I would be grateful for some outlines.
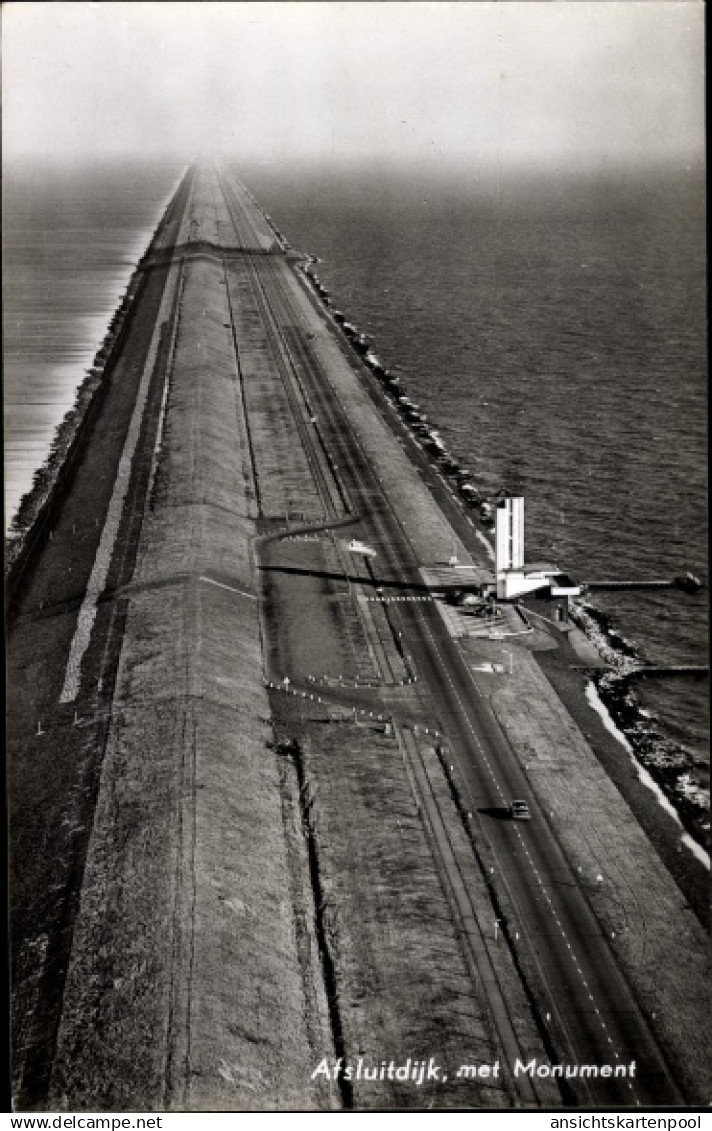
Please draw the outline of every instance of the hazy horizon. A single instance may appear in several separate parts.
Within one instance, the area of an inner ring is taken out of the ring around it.
[[[700,0],[612,0],[606,3],[513,2],[253,3],[33,3],[13,0],[3,5],[3,141],[5,161],[11,166],[41,156],[70,161],[124,159],[183,161],[214,154],[251,165],[290,162],[342,168],[370,165],[437,171],[545,171],[572,174],[647,168],[694,168],[704,160],[704,12]]]

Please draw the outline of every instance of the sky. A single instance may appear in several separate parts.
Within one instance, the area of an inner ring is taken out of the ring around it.
[[[694,164],[702,161],[704,141],[704,40],[702,0],[558,0],[354,2],[82,2],[9,0],[3,4],[3,146],[6,160],[39,154],[79,159],[88,155],[192,158],[210,154],[260,161],[387,161],[587,168],[656,164]]]

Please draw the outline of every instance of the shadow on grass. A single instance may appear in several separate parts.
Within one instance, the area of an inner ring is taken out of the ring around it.
[[[441,596],[445,597],[450,593],[461,593],[465,587],[461,585],[429,587],[421,582],[411,582],[393,579],[371,578],[338,572],[292,566],[277,566],[261,565],[257,568],[262,572],[276,572],[291,575],[298,575],[331,580],[346,581],[383,590],[416,592],[433,596]]]
[[[488,807],[480,808],[476,811],[482,815],[490,817],[497,820],[505,820],[510,821],[511,819],[510,811],[508,807],[503,806],[501,807]]]

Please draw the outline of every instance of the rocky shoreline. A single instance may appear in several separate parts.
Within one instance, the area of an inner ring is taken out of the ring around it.
[[[618,728],[630,744],[635,758],[651,775],[675,809],[686,831],[709,853],[710,849],[710,791],[698,780],[691,755],[683,746],[664,736],[656,725],[655,717],[644,711],[630,683],[630,676],[641,667],[642,659],[615,628],[606,614],[585,602],[574,602],[570,617],[584,633],[608,665],[608,670],[592,673],[592,678],[602,701]],[[327,311],[347,342],[379,383],[384,395],[393,394],[409,408],[409,402],[401,381],[392,378],[389,370],[382,365],[366,335],[339,310],[335,309],[331,296],[315,271],[318,257],[304,252],[302,272],[316,298]],[[463,488],[455,462],[440,442],[429,446],[426,441],[423,446],[435,465],[455,472],[458,492],[465,507],[479,506],[480,516],[488,526],[487,503],[475,485],[470,495],[470,483]],[[427,426],[427,437],[439,436],[430,422]],[[406,415],[406,422],[413,428],[413,421]]]
[[[616,630],[605,613],[584,602],[575,602],[571,612],[572,619],[586,635],[609,666],[607,670],[592,673],[591,677],[602,701],[618,729],[630,745],[637,761],[647,770],[673,806],[685,828],[706,851],[710,852],[710,792],[697,780],[692,756],[682,745],[664,736],[656,724],[655,716],[644,710],[631,684],[631,678],[641,665],[641,658],[636,651]]]

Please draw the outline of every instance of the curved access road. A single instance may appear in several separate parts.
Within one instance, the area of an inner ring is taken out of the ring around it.
[[[505,888],[517,922],[508,924],[509,936],[526,954],[526,967],[536,971],[541,1012],[560,1063],[572,1067],[568,1085],[577,1103],[599,1107],[674,1104],[683,1100],[661,1052],[591,908],[545,816],[532,798],[522,767],[434,604],[403,602],[390,614],[431,696],[434,725],[446,736],[464,793],[462,802],[472,814],[474,836],[483,838],[495,863],[494,881]],[[355,511],[362,516],[360,535],[378,550],[378,581],[422,588],[419,563],[382,484],[378,480],[309,343],[297,306],[291,299],[285,264],[260,262],[260,283],[310,402],[320,422],[320,436]],[[502,819],[510,798],[530,798],[531,820],[525,823]],[[521,1074],[536,1072],[539,1065],[521,1062]],[[585,1075],[574,1075],[584,1066]]]

